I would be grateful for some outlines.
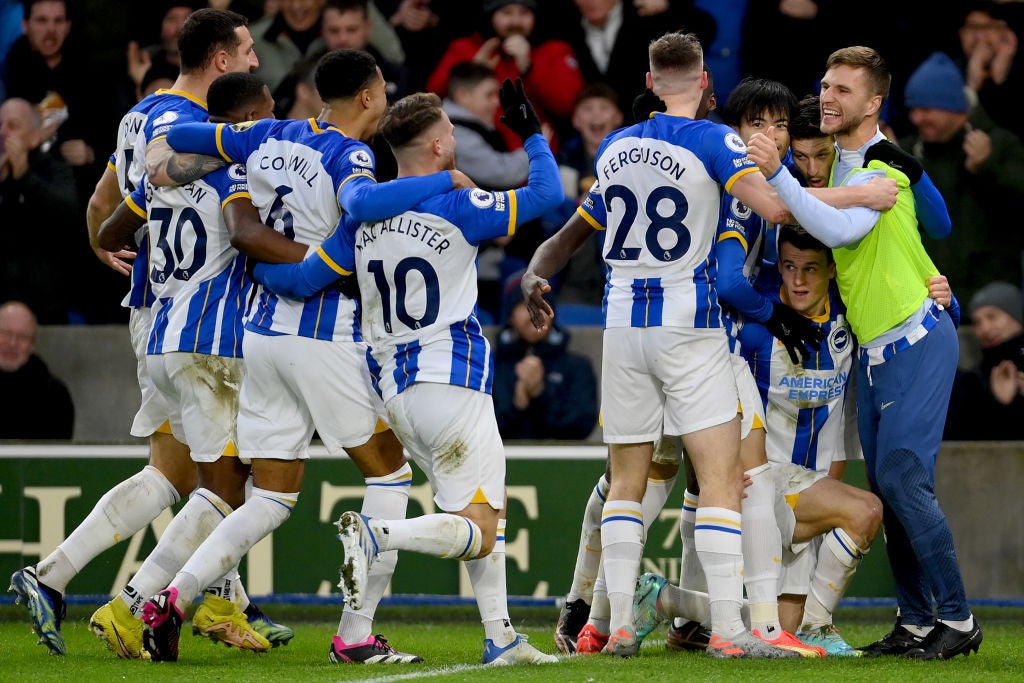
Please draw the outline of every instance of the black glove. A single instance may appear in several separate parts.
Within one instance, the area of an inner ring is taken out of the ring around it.
[[[352,274],[341,277],[334,283],[333,287],[347,297],[354,300],[360,300],[361,295],[356,274]]]
[[[517,78],[515,84],[507,77],[503,82],[499,94],[499,100],[504,113],[500,120],[514,132],[524,141],[532,135],[541,133],[541,122],[534,108],[525,94],[522,80]]]
[[[808,319],[791,308],[781,303],[774,303],[773,313],[764,325],[774,336],[784,344],[791,360],[795,364],[799,365],[805,357],[810,355],[807,350],[807,345],[816,350],[820,350],[820,329]]]
[[[919,160],[893,143],[887,140],[882,140],[869,147],[865,155],[864,163],[866,167],[871,160],[879,160],[892,168],[906,174],[912,186],[920,180],[923,173],[923,168]]]
[[[653,112],[666,112],[666,105],[651,89],[647,88],[634,99],[632,106],[633,119],[635,123],[640,123],[647,120]]]

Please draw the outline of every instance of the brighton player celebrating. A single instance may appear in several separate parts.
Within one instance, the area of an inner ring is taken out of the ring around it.
[[[345,552],[341,581],[349,604],[357,607],[363,599],[367,571],[382,551],[409,550],[465,561],[485,628],[484,663],[498,665],[552,662],[558,660],[533,648],[511,627],[506,600],[503,506],[505,461],[490,394],[493,360],[475,313],[477,299],[475,261],[480,242],[513,234],[518,223],[538,217],[563,200],[554,159],[540,131],[540,124],[520,85],[506,80],[500,91],[505,123],[521,136],[530,159],[529,183],[523,189],[494,193],[476,189],[437,196],[396,217],[343,228],[299,266],[257,266],[255,275],[266,287],[301,297],[355,271],[362,296],[363,325],[378,369],[379,385],[391,423],[434,487],[436,505],[445,512],[404,520],[364,517],[354,512],[344,512],[338,523]],[[454,166],[454,129],[436,96],[417,93],[394,104],[381,129],[398,158],[400,176],[420,175]]]
[[[381,408],[373,395],[353,300],[334,289],[303,300],[285,299],[261,288],[246,324],[244,339],[246,373],[239,399],[238,435],[240,455],[253,458],[253,493],[192,556],[177,566],[179,573],[150,588],[149,596],[160,591],[143,609],[148,634],[146,647],[154,659],[176,659],[182,611],[217,568],[238,559],[260,539],[283,523],[297,502],[310,440],[315,428],[333,453],[345,448],[369,484],[363,509],[403,517],[412,473],[392,432],[377,429]],[[376,131],[386,107],[383,77],[371,55],[361,51],[341,50],[328,53],[318,64],[314,79],[326,106],[320,121],[264,121],[234,126],[197,124],[176,127],[167,138],[172,147],[246,163],[249,192],[263,220],[289,238],[306,245],[319,244],[335,227],[343,210],[349,215],[377,219],[453,187],[453,174],[445,172],[378,185],[373,178],[373,155],[363,141]],[[383,564],[368,611],[354,616],[346,611],[331,650],[334,661],[420,661],[418,656],[397,652],[370,633],[374,610],[397,560],[393,554]],[[190,170],[172,163],[159,183],[184,182]]]

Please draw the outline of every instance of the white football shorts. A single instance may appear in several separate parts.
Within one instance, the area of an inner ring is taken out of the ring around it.
[[[764,412],[758,388],[746,361],[737,354],[730,354],[732,367],[736,381],[741,410],[741,438],[746,438],[753,428],[764,428]],[[662,464],[680,464],[684,453],[681,438],[663,436],[654,443],[652,462]]]
[[[152,325],[152,309],[148,307],[130,308],[129,330],[132,346],[137,359],[137,376],[141,394],[140,406],[134,418],[130,433],[137,437],[149,437],[171,419],[172,407],[166,399],[157,389],[149,373],[146,350]]]
[[[658,440],[663,435],[683,435],[728,422],[736,417],[739,401],[735,376],[724,330],[669,327],[639,328],[606,328],[603,339],[601,410],[605,443],[639,443]]]
[[[174,437],[189,446],[193,462],[214,462],[224,455],[237,455],[236,429],[239,404],[239,392],[245,372],[243,359],[193,353],[174,352],[148,356],[148,370],[157,390],[171,407],[170,421]]]
[[[341,454],[344,448],[360,446],[369,440],[383,411],[382,401],[372,388],[366,356],[367,347],[364,342],[344,341],[326,341],[291,335],[270,336],[247,331],[242,341],[247,374],[241,390],[238,421],[239,453],[244,458],[304,459],[309,457],[308,446],[315,430],[331,454]]]
[[[504,506],[505,484],[505,457],[490,395],[466,388],[444,384],[423,382],[414,384],[387,402],[388,422],[415,462],[427,476],[435,492],[434,499],[439,509],[452,513],[460,511],[471,503],[486,503],[498,511]]]

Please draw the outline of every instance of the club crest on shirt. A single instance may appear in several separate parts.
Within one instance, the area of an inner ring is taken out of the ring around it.
[[[733,151],[739,153],[746,153],[747,146],[736,132],[731,132],[725,135],[724,141],[727,147]]]
[[[843,325],[836,325],[830,332],[828,336],[828,344],[830,351],[834,354],[839,354],[846,350],[851,342],[851,338],[849,330]]]
[[[364,150],[360,149],[352,152],[349,156],[349,160],[355,165],[369,168],[372,167],[372,160],[369,154]]]
[[[491,207],[495,202],[495,198],[494,193],[476,188],[471,191],[470,200],[473,205],[481,209],[486,209]]]

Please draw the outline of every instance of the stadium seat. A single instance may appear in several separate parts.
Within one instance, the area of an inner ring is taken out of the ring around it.
[[[556,323],[562,326],[599,326],[604,324],[604,318],[601,306],[582,304],[556,304]]]

